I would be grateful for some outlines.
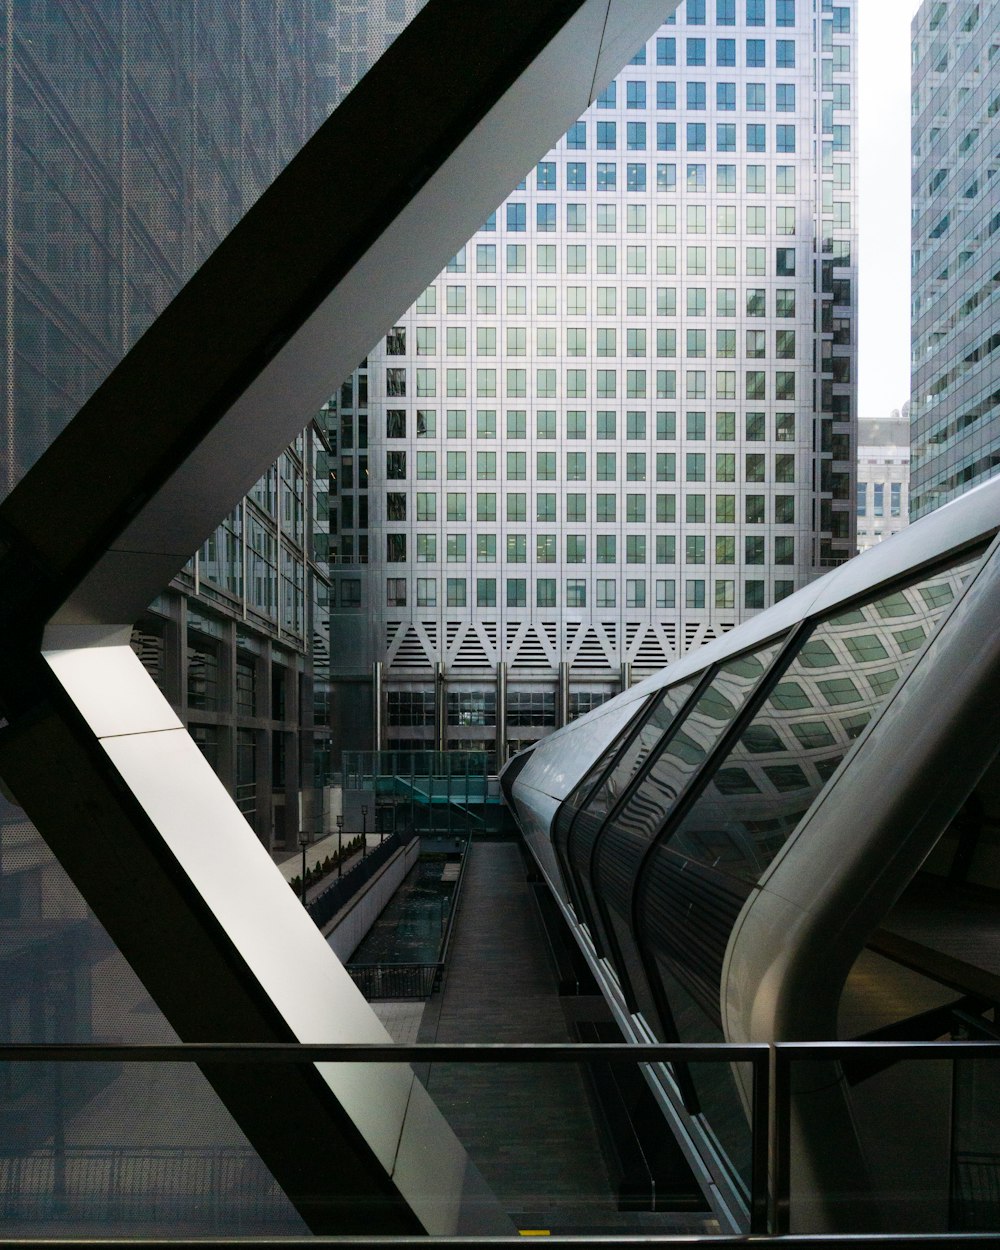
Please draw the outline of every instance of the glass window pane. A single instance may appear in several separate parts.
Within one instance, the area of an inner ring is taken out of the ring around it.
[[[683,703],[693,691],[695,682],[689,681],[669,688],[659,697],[639,731],[623,750],[610,773],[588,798],[584,808],[588,814],[603,818],[625,790],[632,778],[642,766],[651,752],[662,740]]]
[[[617,897],[622,906],[626,905],[626,897],[619,892],[624,880],[621,875],[625,863],[635,863],[647,844],[655,837],[678,797],[726,729],[736,716],[778,652],[781,643],[775,641],[753,655],[740,656],[723,665],[710,684],[700,695],[689,713],[670,736],[639,785],[616,814],[601,841],[598,873],[609,900]],[[605,873],[612,865],[619,889],[605,881]]]
[[[571,872],[589,913],[588,921],[592,927],[597,923],[597,906],[590,889],[590,863],[593,844],[608,811],[652,750],[668,730],[678,712],[694,689],[694,682],[685,682],[669,688],[654,697],[638,732],[615,745],[583,779],[560,812],[560,824],[566,810],[572,808],[574,813],[566,838],[566,850]],[[605,772],[613,760],[613,767],[606,777]]]
[[[630,926],[632,894],[639,866],[677,799],[723,733],[737,715],[779,651],[778,640],[754,655],[740,656],[721,667],[673,731],[661,738],[662,746],[643,777],[600,832],[596,852],[595,875],[602,906],[602,917],[614,936],[620,976],[632,989],[637,1005],[654,1029],[663,1027]]]
[[[951,570],[928,575],[916,583],[819,624],[789,666],[783,678],[724,763],[722,772],[740,768],[754,781],[756,796],[734,800],[713,779],[669,842],[673,855],[693,859],[740,879],[748,887],[756,881],[801,820],[858,735],[911,666],[925,637],[930,635],[978,562],[978,555]]]

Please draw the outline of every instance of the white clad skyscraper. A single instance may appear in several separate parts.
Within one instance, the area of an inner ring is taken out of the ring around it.
[[[796,589],[854,551],[856,169],[855,136],[855,4],[824,0],[686,0],[389,332],[343,393],[334,499],[335,616],[345,641],[340,672],[366,681],[375,662],[377,736],[382,747],[495,750],[501,758]]]

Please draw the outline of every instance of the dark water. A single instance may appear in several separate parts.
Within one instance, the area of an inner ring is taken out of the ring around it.
[[[455,882],[441,880],[446,861],[442,859],[422,858],[416,864],[350,959],[351,964],[398,963],[436,963],[449,913]]]

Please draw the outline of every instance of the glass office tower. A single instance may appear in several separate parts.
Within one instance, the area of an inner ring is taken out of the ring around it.
[[[19,0],[4,7],[1,114],[4,147],[0,170],[3,359],[0,363],[0,497],[5,497],[206,257],[419,7],[419,2],[202,0],[195,4],[140,0]],[[267,846],[298,830],[298,791],[326,779],[328,764],[326,508],[330,461],[323,414],[289,448],[135,627],[134,646]],[[174,1034],[7,789],[0,794],[0,1039],[6,1042],[174,1039]],[[249,1187],[271,1195],[273,1184],[219,1102],[201,1079],[150,1072],[139,1078],[102,1067],[63,1093],[51,1068],[0,1073],[0,1106],[8,1155],[31,1155],[53,1139],[68,1141],[70,1159],[121,1160],[122,1179],[150,1176],[148,1211],[175,1181],[161,1169],[164,1152],[185,1160],[182,1188],[204,1186],[215,1161],[252,1172]],[[99,1096],[115,1080],[117,1098],[146,1110],[129,1128],[114,1120]],[[272,1228],[296,1232],[302,1226],[279,1193]],[[216,1227],[196,1214],[192,1229]],[[141,438],[143,412],[133,414]]]
[[[1,324],[7,348],[0,369],[0,497],[7,494],[177,291],[414,13],[415,1],[374,5],[365,0],[185,4],[29,1],[8,8],[3,75],[6,155],[0,174],[6,245]],[[329,778],[327,507],[330,453],[323,413],[285,453],[136,626],[135,647],[267,845],[296,840],[300,801]]]
[[[913,21],[912,386],[911,517],[917,518],[1000,471],[1000,337],[996,332],[995,311],[1000,265],[1000,228],[995,189],[997,116],[1000,105],[997,52],[1000,41],[1000,6],[991,2],[972,4],[943,0],[925,0]]]
[[[687,0],[407,311],[341,395],[332,549],[345,691],[364,681],[375,661],[375,732],[383,748],[483,749],[505,756],[606,700],[620,688],[776,601],[854,552],[856,171],[855,132],[855,5],[808,0]]]

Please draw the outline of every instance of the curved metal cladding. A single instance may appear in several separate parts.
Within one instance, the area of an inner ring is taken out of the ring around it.
[[[618,737],[634,716],[639,704],[624,694],[567,728],[558,731],[533,749],[527,762],[518,773],[509,798],[527,842],[554,893],[565,902],[570,901],[567,879],[555,854],[552,840],[554,823],[561,804],[584,778],[589,767]],[[504,776],[519,761],[516,756],[504,771]],[[559,750],[558,742],[567,744],[566,750]]]
[[[532,847],[575,912],[581,942],[619,987],[624,1008],[665,1039],[755,1041],[837,1037],[837,1011],[846,979],[861,950],[999,750],[995,703],[1000,674],[1000,555],[983,556],[1000,520],[1000,480],[987,484],[822,579],[539,744],[510,791]],[[693,1067],[689,1110],[702,1109],[737,1171],[747,1162],[746,1121],[730,1074]],[[838,1087],[818,1113],[843,1160],[862,1158],[847,1097]],[[871,1221],[864,1168],[843,1162],[838,1177],[802,1170],[804,1193],[850,1187],[858,1219]],[[851,1217],[828,1203],[814,1201],[803,1227],[849,1227]]]

